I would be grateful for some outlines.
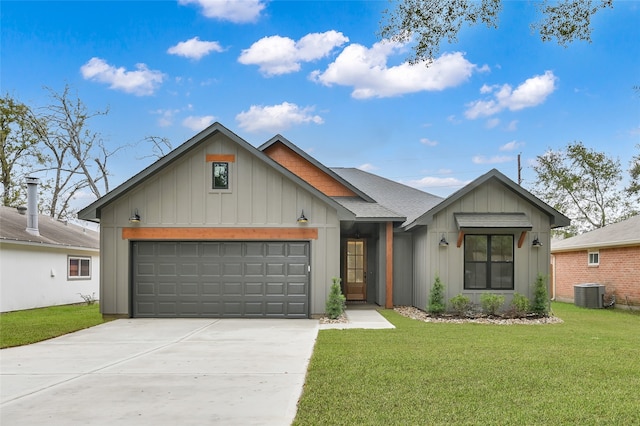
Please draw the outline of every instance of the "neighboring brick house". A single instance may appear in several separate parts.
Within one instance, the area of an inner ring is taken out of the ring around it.
[[[586,283],[595,283],[605,285],[606,296],[616,295],[616,305],[640,306],[640,215],[618,223],[614,224],[574,237],[552,243],[551,247],[553,275],[552,290],[556,300],[574,302],[574,285]]]

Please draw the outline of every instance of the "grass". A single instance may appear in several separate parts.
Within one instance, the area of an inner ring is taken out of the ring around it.
[[[459,425],[486,424],[497,425],[640,424],[640,314],[626,311],[590,310],[556,302],[553,306],[554,314],[563,319],[565,323],[549,325],[499,325],[426,323],[403,317],[389,309],[380,312],[398,328],[394,330],[324,330],[319,333],[294,425]]]
[[[48,339],[100,324],[104,322],[99,310],[98,303],[90,305],[70,305],[33,309],[0,314],[0,348],[4,348],[29,344]]]

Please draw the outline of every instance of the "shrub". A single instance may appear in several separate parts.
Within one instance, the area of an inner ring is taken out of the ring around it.
[[[523,295],[518,293],[514,293],[513,298],[511,304],[511,309],[515,317],[522,317],[526,315],[529,311],[530,303],[529,299]]]
[[[549,312],[549,303],[550,303],[547,290],[546,279],[542,274],[538,274],[537,278],[534,285],[534,298],[532,308],[531,306],[531,311],[540,316],[547,316]]]
[[[470,298],[461,294],[459,294],[451,298],[449,302],[453,313],[459,316],[464,316],[470,311],[472,306]]]
[[[437,315],[441,314],[445,311],[444,292],[444,286],[441,281],[438,275],[436,275],[435,280],[430,292],[428,307],[428,312],[432,314]]]
[[[485,293],[481,295],[480,300],[483,312],[490,316],[496,315],[497,311],[503,304],[505,300],[504,296],[489,293]]]
[[[326,304],[326,312],[329,318],[334,319],[338,318],[343,314],[346,307],[346,297],[342,294],[340,286],[341,279],[334,276],[333,281],[328,298]]]

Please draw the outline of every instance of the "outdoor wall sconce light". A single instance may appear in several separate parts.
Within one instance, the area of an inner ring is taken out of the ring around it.
[[[537,248],[542,247],[542,243],[539,240],[537,234],[532,243],[532,247],[533,247]]]
[[[447,247],[449,244],[447,240],[446,239],[444,234],[442,234],[442,237],[440,241],[439,242],[439,246],[442,247]]]
[[[304,214],[304,210],[302,210],[300,215],[297,220],[298,223],[307,223],[308,221],[308,220]]]
[[[139,223],[141,220],[141,218],[138,212],[138,209],[135,209],[135,211],[133,215],[129,218],[129,222],[132,223]]]

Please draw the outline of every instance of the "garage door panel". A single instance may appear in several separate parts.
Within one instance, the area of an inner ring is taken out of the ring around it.
[[[245,263],[244,266],[244,276],[260,276],[260,277],[264,276],[264,263],[257,263],[251,262],[253,263]]]
[[[170,256],[171,257],[176,257],[177,253],[178,246],[174,243],[166,242],[168,243],[157,243],[157,256],[164,257]]]
[[[221,274],[222,269],[222,265],[218,263],[203,263],[201,266],[201,275],[204,276],[220,276]]]
[[[177,274],[177,265],[174,263],[161,263],[157,265],[157,275],[164,276],[176,276]]]
[[[158,291],[157,295],[161,297],[164,296],[169,296],[173,297],[178,295],[177,291],[177,287],[175,283],[159,283],[157,287]]]
[[[309,242],[160,242],[146,241],[132,243],[133,263],[133,317],[277,317],[307,318],[309,306],[308,258]]]
[[[266,244],[267,256],[270,258],[279,257],[285,257],[287,252],[286,245],[291,243],[283,243],[277,242],[279,243],[268,243]]]
[[[264,284],[262,283],[246,283],[244,287],[244,295],[249,296],[253,296],[251,295],[258,296],[262,296],[264,293]]]
[[[264,258],[266,253],[266,248],[264,243],[260,242],[254,242],[250,243],[246,243],[244,246],[244,257],[253,257]]]
[[[202,294],[205,295],[220,295],[221,289],[220,283],[216,283],[206,282],[207,283],[202,283]]]
[[[272,282],[270,283],[266,283],[266,289],[265,293],[268,295],[272,296],[281,295],[285,295],[285,287],[284,283],[280,282],[281,283]]]
[[[236,243],[230,242],[228,243],[223,243],[221,249],[220,257],[242,257],[242,243]]]
[[[287,266],[283,263],[267,263],[266,268],[266,275],[269,277],[281,277],[285,275],[285,266]]]
[[[288,283],[286,287],[287,293],[289,295],[298,295],[302,296],[306,295],[306,284],[301,282],[302,283]]]
[[[291,263],[287,265],[287,275],[290,276],[306,276],[307,272],[307,264],[301,263]]]
[[[242,274],[242,264],[240,263],[223,263],[222,266],[223,272],[222,276],[241,276]]]

